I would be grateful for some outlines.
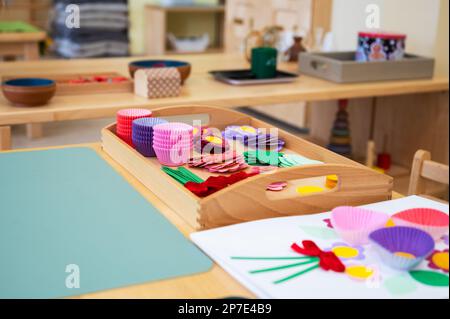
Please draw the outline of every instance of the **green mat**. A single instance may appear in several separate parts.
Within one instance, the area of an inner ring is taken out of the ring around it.
[[[94,150],[87,148],[68,148],[56,150],[9,153],[0,154],[0,298],[53,298],[70,296],[207,271],[213,263],[172,225],[147,201],[103,160]]]
[[[35,27],[24,22],[18,21],[2,21],[4,22],[0,22],[0,32],[10,33],[25,32],[29,33],[32,32],[40,32],[41,30]]]

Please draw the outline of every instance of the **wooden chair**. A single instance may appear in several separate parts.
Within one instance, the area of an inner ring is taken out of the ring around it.
[[[426,192],[426,184],[429,180],[449,186],[449,166],[432,161],[430,152],[423,150],[418,150],[414,157],[411,174],[408,195],[424,195]]]

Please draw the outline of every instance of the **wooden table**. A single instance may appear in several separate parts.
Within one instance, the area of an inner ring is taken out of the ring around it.
[[[78,298],[131,298],[162,299],[166,298],[187,299],[214,299],[234,296],[250,298],[256,297],[215,263],[213,267],[209,272],[195,275],[148,283],[88,294],[80,296]],[[91,147],[146,199],[157,209],[187,237],[195,230],[186,223],[183,219],[167,206],[134,177],[112,159],[111,157],[101,150],[101,145],[97,143],[93,144],[87,144],[46,148],[41,148],[40,150],[75,147]],[[403,196],[393,192],[393,198],[399,198]],[[17,150],[11,152],[30,151],[29,149],[26,150]]]
[[[181,58],[193,64],[193,71],[182,90],[181,97],[149,100],[127,93],[63,96],[55,96],[46,107],[24,108],[13,106],[0,95],[0,128],[0,148],[6,149],[10,144],[9,125],[98,118],[113,116],[117,110],[127,107],[141,107],[150,108],[179,105],[209,105],[227,107],[249,106],[306,101],[317,101],[341,99],[448,91],[449,84],[448,78],[440,77],[424,80],[382,82],[351,84],[338,84],[302,75],[293,83],[287,84],[234,87],[213,80],[207,71],[221,69],[249,68],[248,63],[240,55],[220,54],[209,54],[205,55],[189,55]],[[48,73],[69,73],[118,72],[124,75],[128,74],[128,63],[139,58],[117,58],[113,59],[59,60],[34,62],[9,62],[0,64],[0,76],[17,76],[44,75]],[[284,64],[279,68],[289,71],[296,71],[297,64]],[[181,59],[180,56],[164,56],[164,59]]]

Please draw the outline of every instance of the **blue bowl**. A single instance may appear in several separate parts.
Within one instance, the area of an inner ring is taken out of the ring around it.
[[[16,79],[8,80],[3,83],[3,85],[5,85],[17,87],[23,87],[27,88],[34,87],[50,87],[54,85],[55,85],[55,81],[49,79],[39,78],[18,78]]]
[[[135,72],[140,69],[158,68],[165,67],[172,67],[177,68],[180,74],[181,78],[181,82],[184,83],[189,76],[191,72],[191,64],[187,62],[172,60],[138,60],[140,61],[129,62],[129,70],[131,77],[135,78],[134,77]]]
[[[2,90],[5,97],[16,106],[38,106],[45,105],[54,95],[56,91],[56,84],[53,80],[38,78],[19,78],[6,81],[2,84]]]

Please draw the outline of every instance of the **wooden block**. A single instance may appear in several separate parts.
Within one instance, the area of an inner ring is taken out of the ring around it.
[[[152,69],[148,69],[138,70],[135,74],[135,94],[147,98],[154,98],[175,97],[180,95],[181,85],[181,77],[179,71],[175,68],[154,68]]]

